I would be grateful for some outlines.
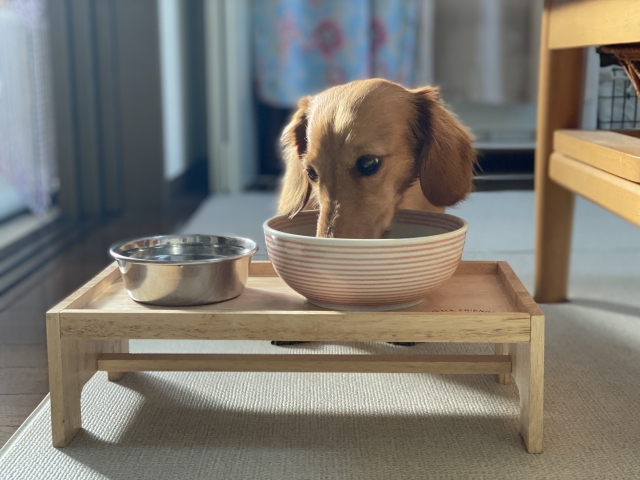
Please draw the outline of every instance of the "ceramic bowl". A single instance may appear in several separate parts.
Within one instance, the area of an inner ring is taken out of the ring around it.
[[[284,282],[314,305],[335,310],[357,310],[380,311],[408,308],[421,302],[429,292],[439,287],[453,275],[461,259],[467,231],[467,222],[453,215],[400,209],[395,215],[389,239],[357,239],[317,238],[315,235],[318,211],[302,211],[292,219],[279,215],[265,222],[264,229],[268,254],[275,269]]]

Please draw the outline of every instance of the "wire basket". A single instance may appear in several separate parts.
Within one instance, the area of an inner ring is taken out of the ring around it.
[[[601,130],[619,130],[640,129],[640,113],[638,97],[632,84],[621,66],[617,65],[609,65],[600,68],[598,104],[597,128]]]

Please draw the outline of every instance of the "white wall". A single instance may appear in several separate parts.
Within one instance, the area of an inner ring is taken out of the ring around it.
[[[181,0],[159,0],[159,28],[161,68],[163,126],[164,160],[164,174],[166,180],[172,180],[184,173],[188,165],[186,138],[186,92],[185,83],[186,71],[185,52],[184,19],[184,6]]]

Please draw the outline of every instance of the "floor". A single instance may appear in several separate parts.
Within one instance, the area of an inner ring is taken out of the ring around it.
[[[48,378],[46,349],[45,312],[92,277],[111,261],[108,252],[109,246],[120,239],[148,235],[154,235],[173,232],[191,215],[203,198],[199,196],[185,199],[170,209],[160,210],[142,215],[119,216],[100,223],[76,240],[54,259],[43,265],[17,286],[0,297],[0,448],[48,393]]]

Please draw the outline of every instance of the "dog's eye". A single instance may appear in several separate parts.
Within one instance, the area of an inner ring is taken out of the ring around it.
[[[312,182],[316,182],[318,178],[318,174],[317,173],[313,168],[309,167],[308,169],[307,167],[307,174],[309,178]]]
[[[380,166],[380,159],[376,157],[370,156],[364,156],[357,159],[356,167],[359,173],[364,176],[370,176],[376,173]]]

